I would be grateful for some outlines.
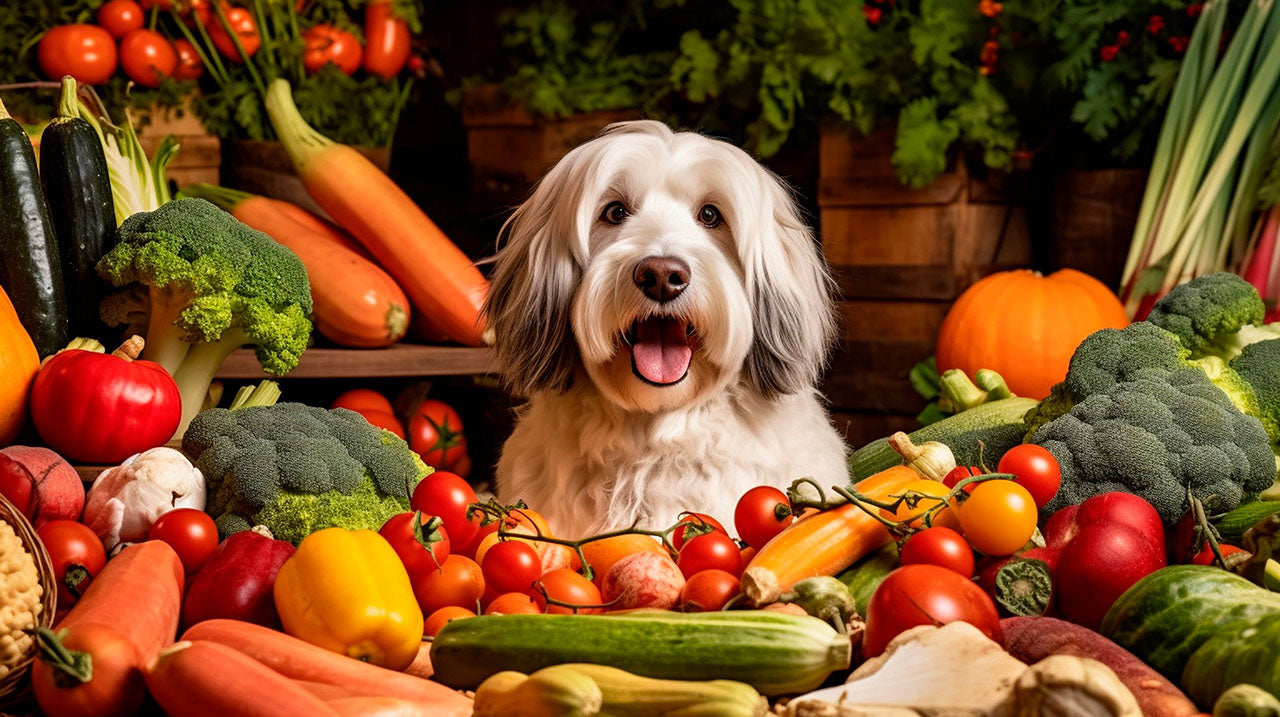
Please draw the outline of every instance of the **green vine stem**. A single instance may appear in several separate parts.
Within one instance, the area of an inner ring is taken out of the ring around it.
[[[562,607],[573,610],[573,614],[578,614],[578,610],[595,609],[607,609],[612,607],[622,599],[621,595],[613,600],[608,602],[595,604],[576,604],[550,597],[544,585],[540,579],[533,583],[533,588],[539,592],[544,600],[546,605],[550,605]]]

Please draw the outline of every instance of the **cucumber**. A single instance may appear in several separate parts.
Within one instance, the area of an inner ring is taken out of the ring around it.
[[[1238,546],[1241,539],[1246,531],[1268,516],[1280,512],[1280,501],[1257,501],[1251,503],[1243,504],[1228,513],[1217,523],[1217,527],[1224,541],[1230,544]]]
[[[31,140],[20,124],[11,117],[0,102],[0,284],[8,295],[24,328],[30,336],[40,357],[47,356],[67,346],[68,334],[64,288],[53,225],[41,186]]]
[[[584,662],[615,667],[642,676],[663,679],[698,680],[729,679],[744,682],[766,695],[801,693],[817,687],[834,671],[847,668],[851,658],[851,641],[820,619],[768,611],[730,611],[703,613],[678,613],[662,611],[638,611],[611,615],[519,615],[485,616],[449,622],[434,639],[430,651],[435,680],[456,689],[474,689],[489,676],[509,669],[527,674],[552,665]]]
[[[872,594],[887,575],[899,566],[899,552],[896,542],[890,542],[839,574],[837,578],[848,587],[853,596],[858,614],[865,617],[867,608]]]
[[[1161,569],[1139,580],[1117,599],[1104,618],[1099,631],[1175,682],[1181,679],[1184,667],[1194,652],[1234,621],[1253,620],[1280,613],[1280,594],[1263,589],[1235,574],[1211,566],[1177,565]],[[1280,648],[1272,643],[1271,661],[1280,660]]]
[[[908,435],[915,444],[936,440],[950,446],[958,465],[979,465],[979,440],[986,446],[981,455],[987,465],[993,467],[1007,450],[1022,442],[1026,432],[1023,417],[1040,402],[1029,398],[1013,397],[981,405],[921,428]],[[883,437],[853,452],[848,459],[851,480],[857,481],[903,462],[901,456],[891,448]]]
[[[70,336],[106,339],[106,328],[99,318],[99,305],[105,293],[105,284],[95,271],[97,262],[113,243],[116,229],[114,205],[105,155],[97,133],[88,122],[78,116],[76,81],[69,76],[64,77],[58,117],[51,121],[41,136],[40,174],[52,218],[66,291]]]
[[[1280,612],[1256,618],[1239,620],[1229,623],[1192,653],[1183,672],[1181,684],[1187,695],[1203,708],[1211,708],[1225,690],[1237,684],[1251,684],[1280,697]]]

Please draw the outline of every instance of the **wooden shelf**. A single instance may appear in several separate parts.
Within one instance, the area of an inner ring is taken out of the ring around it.
[[[390,377],[466,375],[487,374],[496,372],[496,363],[491,348],[480,348],[410,344],[397,344],[385,349],[311,348],[303,354],[297,367],[284,377],[315,379],[358,377],[367,378]],[[216,376],[220,379],[254,379],[267,378],[251,349],[241,349],[234,352],[225,360]]]

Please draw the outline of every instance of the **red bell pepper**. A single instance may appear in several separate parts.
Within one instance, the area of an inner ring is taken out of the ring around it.
[[[222,542],[193,579],[187,591],[182,612],[184,629],[204,620],[219,618],[239,620],[281,630],[281,623],[275,605],[273,591],[276,576],[281,566],[295,551],[294,546],[286,541],[273,539],[265,529],[236,532]]]

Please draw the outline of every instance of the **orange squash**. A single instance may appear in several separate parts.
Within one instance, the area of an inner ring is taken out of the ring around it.
[[[0,446],[7,445],[17,434],[25,421],[30,386],[39,367],[39,358],[33,342],[21,324],[15,309],[4,291],[0,288]]]
[[[1130,322],[1117,296],[1097,279],[1073,269],[1063,269],[1046,276],[1025,269],[995,273],[973,284],[959,297],[946,316],[939,332],[936,359],[939,372],[958,367],[971,376],[982,368],[998,371],[1016,395],[1037,399],[1046,398],[1052,386],[1065,378],[1072,353],[1086,336],[1103,328],[1122,328]]]

